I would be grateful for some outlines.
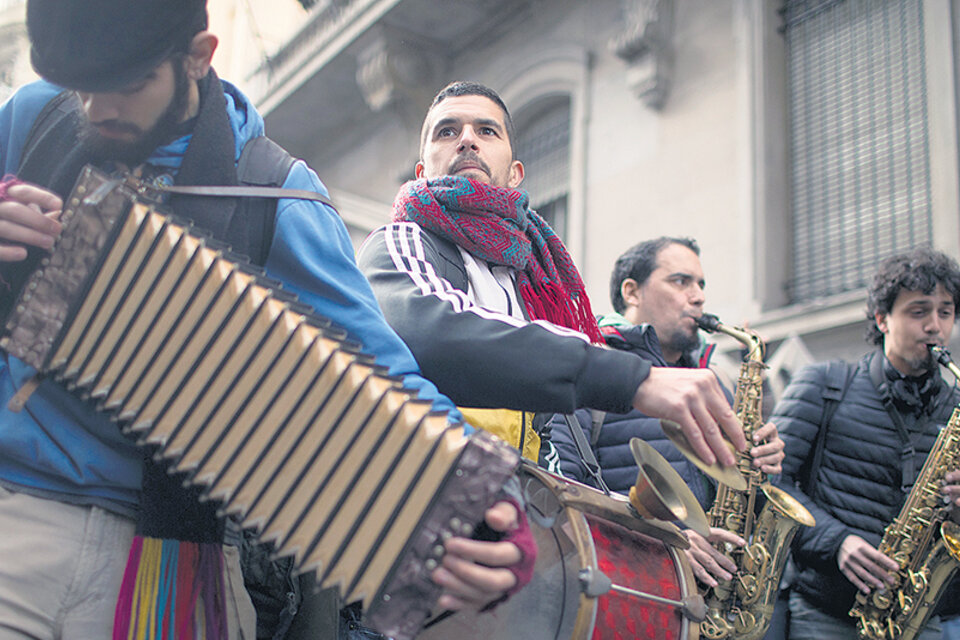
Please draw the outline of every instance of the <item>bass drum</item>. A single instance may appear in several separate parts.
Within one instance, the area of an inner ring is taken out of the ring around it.
[[[615,496],[606,496],[588,487],[552,475],[537,468],[524,478],[526,498],[531,512],[530,523],[539,546],[532,582],[492,611],[482,613],[460,612],[430,624],[417,636],[418,640],[604,640],[633,638],[694,640],[699,637],[699,624],[689,610],[703,607],[688,561],[677,545],[686,540],[670,525],[642,520],[629,514],[629,508]]]

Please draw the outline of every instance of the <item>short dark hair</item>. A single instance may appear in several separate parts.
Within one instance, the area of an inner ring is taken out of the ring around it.
[[[891,256],[881,263],[868,289],[867,312],[869,323],[866,336],[867,341],[879,346],[883,344],[884,335],[877,326],[875,319],[877,313],[888,314],[902,290],[919,291],[929,295],[940,283],[953,299],[955,314],[960,312],[960,268],[954,259],[941,252],[926,248],[920,248],[907,253]]]
[[[422,125],[419,153],[422,162],[423,154],[427,139],[430,115],[435,107],[448,97],[458,97],[475,95],[487,98],[494,102],[502,111],[504,115],[504,123],[514,161],[516,157],[516,152],[514,144],[515,136],[515,130],[511,115],[504,102],[497,92],[483,84],[471,81],[457,81],[449,84],[440,91],[434,98],[427,112]]]
[[[621,286],[624,280],[633,278],[639,285],[643,285],[657,266],[657,256],[662,249],[670,245],[676,244],[686,247],[699,256],[700,249],[696,241],[692,238],[686,238],[662,236],[655,239],[645,241],[631,247],[618,258],[614,266],[610,281],[610,299],[615,311],[622,314],[626,308],[621,291]]]

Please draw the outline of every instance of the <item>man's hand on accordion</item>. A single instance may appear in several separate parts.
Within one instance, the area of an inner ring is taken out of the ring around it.
[[[24,260],[27,256],[27,245],[49,250],[62,229],[58,219],[62,206],[62,200],[54,193],[33,185],[5,180],[0,183],[0,262],[12,262]]]
[[[492,541],[453,537],[445,542],[446,553],[442,563],[432,574],[433,580],[445,589],[438,601],[439,608],[449,610],[480,609],[496,605],[530,581],[536,554],[536,545],[525,516],[513,499],[498,502],[485,513],[485,522],[490,529],[503,535],[500,541]]]

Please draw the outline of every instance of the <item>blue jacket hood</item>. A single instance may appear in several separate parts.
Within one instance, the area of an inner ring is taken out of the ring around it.
[[[264,123],[262,118],[245,95],[231,83],[221,80],[224,90],[229,121],[234,134],[235,144],[235,159],[239,159],[240,155],[245,144],[251,139],[264,134]],[[187,134],[157,149],[147,161],[151,164],[164,167],[178,168],[191,138],[191,134]]]

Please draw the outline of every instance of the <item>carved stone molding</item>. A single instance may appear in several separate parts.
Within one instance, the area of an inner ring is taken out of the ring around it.
[[[356,54],[357,66],[356,81],[366,103],[372,111],[379,112],[389,107],[400,110],[402,116],[407,110],[415,113],[417,118],[422,117],[424,99],[429,101],[437,74],[439,57],[436,53],[432,44],[394,29],[380,27]]]
[[[665,102],[672,78],[673,66],[673,32],[674,0],[621,0],[623,17],[625,25],[623,30],[610,41],[611,50],[627,64],[626,78],[628,86],[648,107],[659,110]]]

